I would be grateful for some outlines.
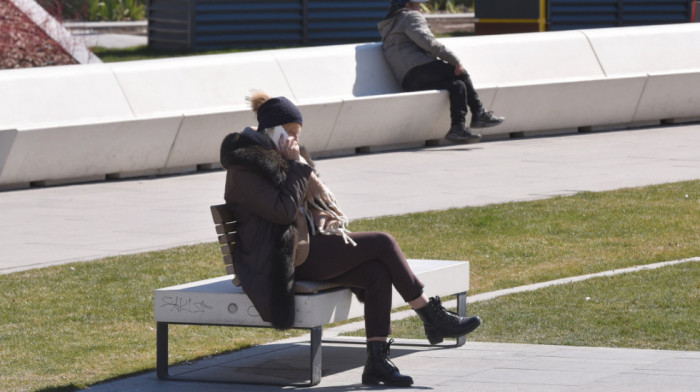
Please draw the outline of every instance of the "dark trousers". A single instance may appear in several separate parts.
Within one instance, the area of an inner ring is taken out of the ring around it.
[[[423,289],[423,285],[411,270],[404,255],[395,239],[388,234],[381,232],[357,232],[349,235],[357,244],[356,248],[344,242],[341,236],[316,235],[311,237],[308,259],[295,269],[295,278],[301,280],[327,280],[337,282],[349,287],[365,288],[365,325],[367,337],[381,337],[390,335],[391,331],[390,319],[392,295],[392,284],[407,303],[421,296]]]
[[[483,110],[483,106],[477,94],[470,77],[467,72],[461,75],[455,75],[455,67],[441,60],[437,60],[411,69],[406,75],[402,83],[402,88],[406,91],[419,91],[435,89],[447,90],[449,93],[451,125],[461,125],[465,124],[465,118],[470,108],[474,114]]]

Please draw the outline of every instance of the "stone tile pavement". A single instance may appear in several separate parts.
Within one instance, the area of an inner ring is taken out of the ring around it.
[[[391,352],[392,359],[402,372],[415,378],[413,389],[446,392],[480,391],[489,392],[603,392],[700,391],[700,352],[668,351],[629,349],[468,342],[460,348],[403,346],[393,344]],[[361,390],[406,390],[405,388],[369,387],[360,383],[365,354],[363,344],[323,343],[323,379],[319,385],[312,387],[285,387],[269,385],[249,385],[203,382],[159,381],[153,372],[89,388],[95,392],[140,391],[228,391],[233,390],[259,392],[290,390],[346,391]],[[261,382],[308,381],[308,345],[304,343],[302,337],[274,343],[181,366],[171,368],[171,374],[181,377],[204,378],[221,381],[242,380]],[[400,339],[398,343],[410,342]]]

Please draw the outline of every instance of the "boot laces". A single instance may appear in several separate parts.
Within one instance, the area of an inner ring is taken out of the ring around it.
[[[458,314],[448,310],[442,306],[441,300],[439,296],[436,296],[435,299],[434,306],[437,311],[438,316],[442,319],[447,321],[453,324],[458,324],[460,317]]]
[[[494,111],[488,111],[484,109],[480,110],[482,111],[476,112],[476,113],[474,117],[476,120],[481,121],[496,121],[500,119],[494,114]]]
[[[394,340],[395,339],[391,338],[385,343],[387,343],[385,347],[384,348],[383,352],[385,359],[393,368],[398,369],[396,365],[393,362],[390,357],[390,347],[393,342],[394,344]]]

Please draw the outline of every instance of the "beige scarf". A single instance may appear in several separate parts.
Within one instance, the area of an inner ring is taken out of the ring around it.
[[[313,171],[309,179],[305,199],[305,207],[303,211],[309,222],[313,222],[310,228],[311,235],[315,235],[317,230],[320,234],[327,235],[338,235],[342,236],[346,244],[357,245],[348,234],[351,233],[347,228],[349,222],[347,218],[340,208],[333,194],[330,190],[318,177]],[[325,217],[326,221],[322,223],[320,217]],[[301,159],[305,161],[303,157]]]

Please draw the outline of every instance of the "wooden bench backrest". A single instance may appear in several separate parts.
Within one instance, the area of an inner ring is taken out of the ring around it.
[[[212,205],[210,209],[214,221],[222,256],[226,269],[226,273],[229,275],[235,274],[233,259],[233,254],[235,246],[236,226],[236,221],[233,214],[224,203],[219,205]],[[295,291],[298,293],[316,293],[320,291],[341,287],[338,283],[310,281],[295,281]],[[240,281],[236,275],[233,280],[234,285],[240,286]]]
[[[226,269],[226,273],[230,275],[235,273],[233,261],[233,254],[235,246],[236,224],[234,216],[225,204],[218,205],[214,205],[210,207],[212,217],[214,221],[219,243],[223,258],[223,261]]]

